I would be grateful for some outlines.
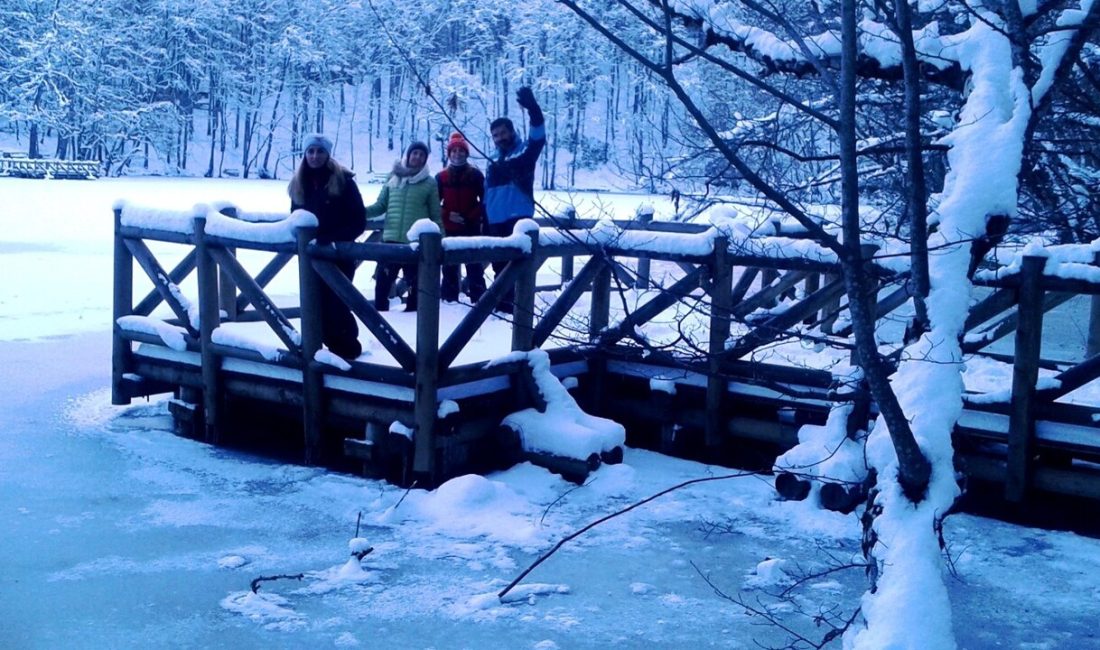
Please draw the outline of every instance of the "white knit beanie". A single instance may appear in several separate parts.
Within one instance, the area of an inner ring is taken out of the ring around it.
[[[316,146],[322,148],[325,152],[331,156],[333,145],[332,141],[322,134],[318,133],[314,133],[304,137],[303,142],[303,152],[312,146]]]

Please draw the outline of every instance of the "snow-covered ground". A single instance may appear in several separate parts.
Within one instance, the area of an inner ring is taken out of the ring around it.
[[[26,181],[0,179],[5,208],[0,217],[0,344],[0,506],[0,646],[15,648],[122,647],[327,647],[420,648],[753,647],[782,644],[786,634],[715,593],[706,581],[814,639],[826,632],[798,614],[833,609],[846,617],[865,587],[859,568],[820,576],[782,603],[768,595],[788,586],[792,575],[860,559],[856,516],[817,511],[805,503],[778,503],[766,478],[746,477],[702,483],[678,490],[599,526],[566,545],[527,577],[503,604],[494,595],[562,537],[610,513],[685,480],[730,474],[727,470],[629,449],[623,465],[602,467],[581,489],[529,464],[487,477],[461,477],[430,493],[258,458],[174,437],[162,402],[110,407],[111,203],[118,198],[175,209],[206,201],[228,200],[252,210],[285,210],[282,182],[174,180]],[[1024,528],[968,515],[949,517],[945,532],[958,577],[948,580],[957,637],[962,648],[1100,648],[1100,541],[1068,533]],[[375,549],[361,562],[348,560],[358,521],[358,535]],[[256,595],[248,587],[259,576],[299,575],[303,578],[262,582]],[[626,211],[638,196],[615,200]]]

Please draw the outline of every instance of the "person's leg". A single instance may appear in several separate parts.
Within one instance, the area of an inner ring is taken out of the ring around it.
[[[486,234],[490,236],[499,237],[506,237],[512,234],[518,219],[513,219],[502,223],[494,224],[486,224]],[[508,289],[508,290],[496,308],[498,312],[513,313],[514,291],[514,285]],[[508,262],[493,262],[492,266],[494,273],[494,283],[508,264]]]
[[[326,284],[322,283],[321,299],[322,311],[322,338],[324,343],[334,354],[347,359],[357,358],[362,352],[362,347],[358,340],[358,328],[356,320],[349,307]],[[340,262],[337,267],[349,280],[353,279],[355,271],[355,263],[345,262]]]
[[[375,306],[378,311],[387,311],[389,308],[389,295],[396,277],[398,266],[394,264],[378,262],[375,277]]]
[[[419,267],[417,263],[406,264],[401,266],[405,280],[408,286],[406,306],[405,311],[410,312],[417,310],[419,296],[418,277],[418,269]]]
[[[477,302],[486,291],[486,282],[484,274],[484,265],[480,263],[470,263],[465,265],[468,286],[467,291],[470,298],[473,302]]]
[[[460,281],[460,266],[456,264],[452,265],[447,265],[442,268],[441,299],[447,302],[455,302],[458,300]]]

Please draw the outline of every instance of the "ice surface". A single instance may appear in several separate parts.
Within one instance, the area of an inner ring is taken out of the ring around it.
[[[110,407],[110,206],[115,197],[154,194],[175,207],[227,198],[252,211],[285,210],[282,182],[103,179],[94,183],[0,179],[2,195],[52,206],[28,221],[18,204],[4,214],[0,315],[0,446],[0,635],[6,648],[282,647],[513,648],[751,647],[782,644],[782,634],[715,594],[703,576],[727,593],[760,597],[800,569],[821,569],[826,556],[859,557],[857,520],[799,503],[776,502],[770,482],[751,477],[699,484],[663,497],[570,541],[519,585],[515,601],[500,603],[495,594],[565,535],[664,488],[725,470],[628,448],[623,465],[601,467],[582,488],[527,463],[487,477],[461,477],[433,492],[403,490],[375,481],[277,462],[175,437],[163,400]],[[961,579],[948,581],[959,647],[1097,648],[1095,621],[1100,619],[1100,541],[1062,532],[1033,529],[957,514],[947,520],[946,538]],[[813,580],[800,596],[810,611],[826,606],[852,607],[865,587],[861,572],[854,570]],[[788,623],[814,633],[813,623],[777,609]],[[361,561],[349,557],[350,545],[375,549]],[[301,575],[262,582],[256,593],[249,587],[254,578]]]

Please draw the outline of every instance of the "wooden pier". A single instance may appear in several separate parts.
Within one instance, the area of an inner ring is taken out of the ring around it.
[[[822,424],[839,399],[852,400],[853,388],[840,386],[827,361],[817,368],[788,366],[774,351],[778,344],[807,334],[843,346],[849,336],[840,267],[826,255],[791,255],[809,243],[777,229],[739,237],[715,227],[639,220],[610,224],[567,217],[545,220],[506,239],[481,238],[453,246],[437,233],[422,233],[414,246],[363,242],[318,246],[311,228],[283,215],[254,215],[233,210],[168,213],[125,207],[115,213],[113,402],[122,405],[137,397],[171,392],[170,408],[185,433],[215,444],[226,442],[251,421],[291,431],[305,463],[358,462],[366,472],[405,485],[433,486],[462,473],[491,471],[527,458],[578,480],[600,463],[619,459],[614,449],[581,460],[526,453],[502,421],[509,413],[542,406],[523,355],[499,358],[536,349],[547,351],[552,374],[563,379],[584,411],[623,423],[629,444],[716,463],[769,467],[777,452],[795,445],[802,424]],[[989,294],[972,308],[964,350],[1011,364],[1012,388],[1001,396],[969,395],[955,441],[960,466],[974,479],[1003,483],[1007,499],[1020,500],[1033,490],[1100,498],[1100,409],[1064,402],[1065,395],[1100,377],[1100,354],[1069,363],[1041,359],[1042,314],[1078,294],[1100,294],[1100,284],[1045,275],[1041,258],[1027,258],[1020,271],[977,282]],[[381,261],[419,264],[419,310],[413,314],[383,313],[335,268],[342,259],[362,265],[356,281],[367,285],[364,270]],[[324,282],[349,306],[376,345],[373,352],[346,365],[321,351],[317,286]],[[441,267],[471,261],[508,263],[479,302],[465,308],[439,304]],[[881,284],[877,313],[884,320],[905,306],[909,296],[905,275],[875,265]],[[487,330],[497,343],[490,357],[476,358],[470,341]],[[273,280],[291,276],[293,305],[269,296]],[[503,319],[493,311],[510,285],[515,287],[515,313]],[[984,353],[990,344],[1015,335],[1014,356]],[[655,341],[645,330],[677,331],[678,343]],[[851,424],[853,435],[875,415],[873,405]],[[1055,379],[1035,388],[1039,368],[1054,369]],[[446,309],[461,309],[460,318],[440,319]],[[153,286],[139,297],[136,284]],[[670,309],[683,310],[670,322]]]
[[[82,161],[0,156],[0,177],[51,179],[96,179],[102,174],[102,164],[97,161]]]

